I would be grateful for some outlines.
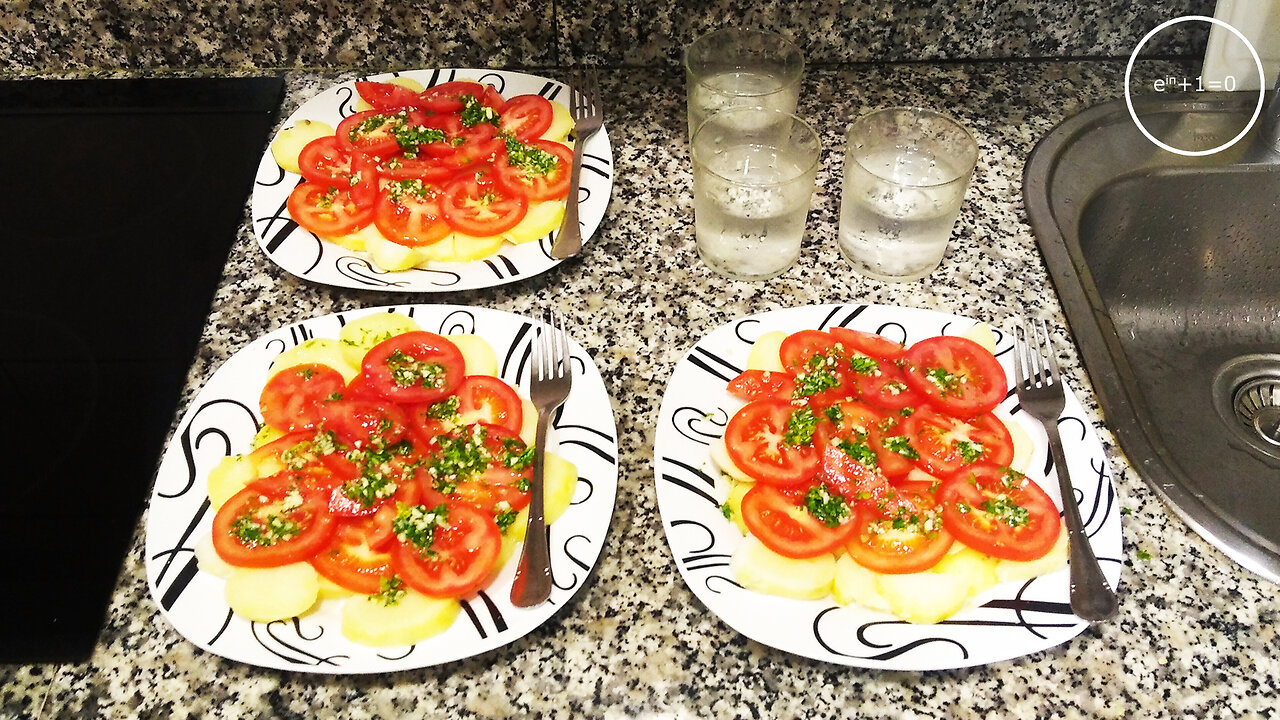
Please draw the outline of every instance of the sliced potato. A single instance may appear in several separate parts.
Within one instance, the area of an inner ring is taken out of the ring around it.
[[[755,483],[754,479],[739,468],[729,455],[722,436],[712,441],[709,446],[710,456],[713,463],[722,473],[738,483]]]
[[[283,352],[274,359],[269,371],[273,375],[282,370],[302,364],[319,364],[328,366],[339,372],[348,383],[359,374],[359,362],[352,362],[351,357],[340,340],[332,338],[313,338]],[[360,357],[364,356],[362,351]]]
[[[447,337],[456,346],[463,356],[466,375],[480,375],[497,376],[497,366],[496,355],[491,345],[483,338],[473,334],[454,334]]]
[[[1047,554],[1038,559],[1029,561],[1022,561],[1000,560],[995,567],[995,574],[1000,582],[1005,582],[1013,580],[1023,580],[1053,572],[1067,566],[1068,554],[1067,528],[1062,524],[1056,543]]]
[[[338,599],[351,597],[358,594],[353,591],[348,589],[334,582],[321,574],[317,573],[319,585],[318,595],[320,599]]]
[[[259,477],[258,470],[252,458],[247,455],[231,455],[223,458],[210,470],[207,481],[207,490],[211,506],[216,510],[248,484]]]
[[[752,347],[748,359],[748,369],[753,369],[771,371],[784,371],[780,357],[780,349],[782,342],[788,335],[782,331],[770,331],[759,337]]]
[[[532,445],[535,441],[536,430],[538,415],[536,408],[529,399],[521,397],[522,417],[522,426],[519,433],[519,437],[527,445]]]
[[[368,235],[365,239],[365,251],[369,253],[372,260],[378,267],[388,271],[400,271],[414,267],[426,261],[426,254],[417,248],[410,247],[391,241],[379,233]]]
[[[345,637],[357,643],[378,647],[412,645],[445,631],[453,624],[461,609],[460,603],[454,599],[432,598],[408,589],[395,604],[386,605],[375,596],[353,597],[342,605],[342,632]]]
[[[845,554],[836,559],[833,592],[835,600],[842,605],[854,604],[875,611],[890,612],[889,603],[879,591],[877,585],[879,574],[855,562],[849,555]]]
[[[327,241],[338,245],[352,252],[361,252],[365,251],[370,241],[385,240],[375,224],[370,224],[344,236],[328,237],[321,238]]]
[[[565,213],[565,203],[561,200],[550,200],[531,203],[525,216],[516,226],[501,234],[503,238],[514,244],[519,244],[536,241],[546,236],[560,227]]]
[[[996,567],[997,560],[968,547],[960,546],[960,549],[950,552],[931,569],[932,573],[951,575],[965,580],[967,584],[966,595],[973,596],[986,590],[997,583]]]
[[[915,624],[934,624],[954,614],[961,609],[969,596],[970,580],[964,576],[941,573],[922,572],[905,574],[878,574],[876,581],[877,590],[886,600],[892,613],[902,619]]]
[[[310,610],[316,603],[319,591],[318,574],[310,564],[301,562],[272,568],[235,568],[227,580],[225,591],[225,598],[230,608],[239,615],[257,622],[269,622],[298,616]]]
[[[568,108],[556,100],[550,100],[553,111],[553,119],[551,124],[541,137],[544,139],[559,142],[564,142],[574,126],[574,121]]]
[[[252,448],[258,448],[268,444],[281,437],[285,434],[285,431],[268,424],[264,424],[255,435],[252,444]]]
[[[194,546],[194,555],[197,561],[198,569],[224,579],[230,577],[235,568],[224,561],[214,548],[211,533],[204,532]]]
[[[544,475],[544,518],[549,525],[563,516],[571,504],[577,487],[578,475],[576,465],[553,452],[547,452],[545,456]],[[505,534],[516,541],[523,541],[528,521],[528,509],[524,508],[518,513],[514,522]]]
[[[965,332],[962,336],[975,342],[982,346],[994,355],[996,347],[996,340],[993,330],[989,324],[980,322]]]
[[[754,486],[754,483],[733,482],[726,503],[729,509],[729,518],[739,529],[745,536],[749,531],[742,516],[741,507],[741,502],[746,493]]]
[[[497,252],[502,246],[504,238],[500,236],[484,237],[476,237],[457,232],[452,235],[454,244],[452,254],[447,259],[448,261],[459,262],[471,261],[487,257]]]
[[[339,340],[343,355],[349,364],[357,368],[361,367],[364,355],[371,348],[383,341],[395,336],[409,332],[422,330],[417,322],[409,316],[395,312],[381,312],[364,316],[347,323],[339,333]]]
[[[1015,422],[1001,411],[997,411],[995,414],[1009,431],[1014,449],[1014,457],[1008,466],[1023,473],[1029,468],[1032,455],[1034,451],[1034,442],[1022,426]]]
[[[301,151],[307,144],[316,139],[334,134],[334,128],[320,121],[308,120],[301,120],[295,125],[281,130],[271,144],[270,148],[273,158],[282,169],[295,174],[300,174],[298,159]]]
[[[835,573],[835,558],[829,554],[807,559],[788,558],[773,552],[752,535],[747,535],[734,554],[730,562],[730,568],[738,582],[748,589],[773,595],[803,599],[819,599],[829,594]]]

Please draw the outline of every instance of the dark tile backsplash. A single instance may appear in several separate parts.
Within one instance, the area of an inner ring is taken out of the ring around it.
[[[1063,57],[1127,57],[1145,33],[1162,21],[1184,15],[1213,13],[1212,0],[1156,0],[1073,2],[1054,0],[714,0],[688,3],[635,0],[495,0],[481,4],[406,0],[8,0],[0,10],[0,74],[76,74],[103,72],[147,74],[260,70],[495,66],[532,68],[582,64],[637,67],[678,65],[682,49],[693,36],[727,23],[775,28],[800,43],[811,66],[868,62]],[[1200,55],[1207,35],[1206,25],[1191,23],[1157,37],[1149,48],[1153,54]]]

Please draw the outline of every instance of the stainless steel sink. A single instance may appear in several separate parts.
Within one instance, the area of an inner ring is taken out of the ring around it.
[[[1244,567],[1280,583],[1280,392],[1280,162],[1261,123],[1231,149],[1192,159],[1159,148],[1142,135],[1122,100],[1094,107],[1061,123],[1034,148],[1024,172],[1024,197],[1028,215],[1109,426],[1134,468],[1189,525]],[[1221,93],[1185,100],[1157,98],[1135,99],[1134,110],[1154,136],[1175,147],[1191,150],[1213,148],[1238,135],[1255,109],[1256,93]]]

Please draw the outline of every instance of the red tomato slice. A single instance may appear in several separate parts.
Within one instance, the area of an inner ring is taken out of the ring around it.
[[[338,585],[354,592],[365,594],[379,593],[382,580],[392,575],[392,554],[385,546],[381,549],[374,547],[374,538],[390,535],[389,527],[385,531],[380,528],[380,524],[391,522],[384,516],[372,515],[368,517],[340,520],[327,546],[321,548],[309,560],[317,572]]]
[[[362,208],[355,203],[349,191],[339,189],[335,186],[311,182],[304,182],[295,187],[287,201],[287,209],[292,218],[304,229],[318,236],[331,237],[344,235],[366,226],[373,220],[374,207]]]
[[[868,363],[865,357],[856,357],[851,359],[851,374],[863,400],[876,406],[888,410],[899,410],[918,405],[923,401],[923,397],[914,391],[906,381],[906,374],[891,361],[882,361],[874,358]]]
[[[395,191],[383,192],[377,203],[374,222],[381,234],[393,242],[410,247],[422,247],[436,243],[448,236],[452,230],[444,219],[439,205],[438,192],[434,187],[416,180],[394,181],[388,186]]]
[[[938,336],[919,341],[908,348],[905,354],[906,381],[933,405],[944,412],[961,417],[971,417],[990,412],[1004,399],[1008,390],[1007,378],[998,360],[980,344],[966,338],[951,336]]]
[[[839,342],[844,346],[847,352],[857,351],[881,360],[893,361],[902,357],[906,348],[901,344],[893,341],[879,334],[839,326],[829,328],[828,332]]]
[[[507,110],[508,103],[492,84],[486,84],[481,95],[477,98],[482,105],[490,108],[501,114]]]
[[[374,158],[362,153],[356,153],[353,157],[351,163],[352,171],[349,181],[349,191],[353,202],[360,208],[373,208],[377,203],[381,195],[377,162]]]
[[[928,484],[905,483],[893,490],[891,498],[881,504],[867,503],[858,506],[854,522],[855,529],[845,547],[853,559],[861,565],[876,572],[895,574],[919,572],[930,568],[945,556],[953,543],[953,538],[946,529],[941,518],[941,510]]]
[[[815,442],[804,443],[802,437],[797,436],[788,441],[788,426],[800,424],[805,412],[812,412],[807,406],[798,408],[783,400],[758,400],[746,404],[729,420],[724,437],[727,450],[734,463],[746,474],[763,483],[783,486],[798,485],[811,479],[819,468],[821,457]]]
[[[392,551],[394,569],[408,587],[430,596],[459,598],[469,595],[483,586],[493,568],[501,549],[501,534],[492,516],[466,504],[447,504],[447,525],[433,529],[430,548],[421,548],[412,542],[400,541],[395,544]]]
[[[936,495],[942,506],[942,520],[948,531],[964,544],[993,557],[1019,561],[1033,560],[1044,556],[1056,543],[1061,527],[1058,510],[1043,489],[1024,475],[1011,469],[984,464],[967,468],[944,482]]]
[[[353,152],[361,152],[368,155],[388,157],[400,152],[400,145],[393,131],[404,124],[404,119],[395,114],[384,113],[376,110],[371,110],[353,114],[340,122],[335,133],[338,141],[341,146]]]
[[[497,235],[510,229],[521,221],[527,212],[528,200],[522,195],[513,193],[490,182],[482,182],[480,173],[468,173],[455,178],[445,186],[441,202],[441,208],[445,219],[451,227],[465,234],[480,237]]]
[[[902,434],[900,418],[894,416],[886,416],[871,430],[868,441],[876,453],[881,472],[888,478],[895,479],[907,475],[915,466],[912,455],[918,455],[910,445],[909,439]]]
[[[560,143],[536,139],[527,143],[526,147],[549,154],[554,160],[548,169],[538,160],[513,162],[509,147],[507,154],[500,155],[494,164],[496,182],[511,192],[522,193],[531,201],[557,200],[566,197],[568,192],[573,158],[572,150]]]
[[[529,502],[528,485],[532,477],[532,458],[525,443],[513,432],[496,425],[474,424],[460,426],[448,433],[435,436],[424,454],[425,471],[432,479],[431,488],[446,494],[451,501],[463,502],[495,515],[524,508]],[[458,457],[471,459],[458,463]]]
[[[419,106],[437,113],[446,113],[457,112],[463,108],[462,96],[470,94],[479,99],[484,96],[484,86],[477,82],[471,81],[449,81],[425,89],[421,94],[421,99]]]
[[[398,84],[386,82],[362,81],[357,81],[355,85],[357,93],[375,110],[386,113],[391,113],[404,108],[414,108],[419,106],[423,98],[416,92]]]
[[[539,137],[549,129],[554,119],[554,111],[551,102],[544,97],[534,94],[513,96],[507,102],[499,123],[499,128],[502,132],[514,135],[517,139],[525,142]]]
[[[459,424],[484,423],[490,425],[501,426],[512,433],[519,434],[523,423],[523,407],[520,397],[507,383],[497,377],[481,375],[466,376],[455,392],[459,400]]]
[[[339,143],[336,135],[328,135],[313,140],[303,147],[299,154],[298,163],[301,174],[307,181],[340,187],[350,186],[352,151]]]
[[[442,184],[456,175],[457,169],[441,162],[438,158],[423,150],[418,158],[396,156],[377,165],[379,177],[389,181],[404,180],[419,180],[432,185]],[[431,148],[440,144],[433,143],[420,148]],[[453,148],[449,147],[447,152],[452,153]]]
[[[230,498],[220,507],[213,520],[212,534],[214,547],[221,558],[229,564],[245,567],[274,567],[304,560],[329,541],[333,528],[333,521],[327,510],[323,494],[312,491],[305,486],[305,475],[290,470],[253,482]]]
[[[836,338],[829,333],[817,330],[807,329],[792,334],[783,340],[779,352],[781,361],[784,367],[795,372],[800,372],[814,355],[830,353],[837,343]]]
[[[266,424],[288,431],[314,429],[324,416],[324,404],[336,396],[340,397],[345,388],[345,381],[339,372],[328,366],[317,364],[304,364],[281,370],[273,375],[266,383],[260,397],[259,406]]]
[[[831,492],[838,494],[845,498],[851,506],[857,503],[874,503],[885,499],[891,491],[888,479],[873,465],[866,464],[834,442],[823,449],[823,464],[821,476]]]
[[[918,466],[936,477],[945,478],[965,467],[980,462],[1006,466],[1013,460],[1014,448],[1009,431],[999,419],[989,414],[980,415],[967,421],[940,413],[926,406],[918,409],[902,423],[903,433],[920,457],[916,462]]]
[[[415,331],[391,337],[370,349],[364,357],[362,369],[369,387],[384,397],[402,403],[433,403],[453,393],[464,378],[464,360],[458,348],[444,336],[424,331]]]
[[[795,388],[794,378],[789,372],[779,371],[746,370],[728,383],[728,390],[734,396],[747,401],[769,398],[783,400],[789,400],[794,396]]]
[[[829,527],[807,510],[802,501],[798,504],[777,488],[766,484],[757,484],[746,493],[741,502],[742,517],[749,530],[767,547],[781,555],[793,558],[811,558],[830,552],[845,542],[855,528],[851,515],[834,527]]]
[[[404,411],[394,403],[386,400],[344,397],[326,404],[323,421],[324,427],[335,432],[339,439],[349,444],[373,445],[377,447],[385,447],[397,443],[408,435],[408,419]]]

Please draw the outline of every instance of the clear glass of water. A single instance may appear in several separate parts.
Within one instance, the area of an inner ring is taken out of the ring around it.
[[[804,68],[803,54],[796,45],[779,34],[767,31],[737,28],[723,28],[699,37],[685,49],[684,62],[686,74],[689,135],[691,139],[698,126],[714,111],[735,106],[756,106],[773,108],[788,112],[795,112]]]
[[[921,108],[886,108],[859,118],[847,130],[838,238],[840,251],[861,275],[884,281],[910,281],[926,277],[940,265],[959,212],[977,160],[977,144],[967,129],[946,115]]]
[[[723,276],[743,280],[764,280],[782,273],[798,259],[820,160],[821,143],[818,134],[808,124],[791,113],[767,107],[733,107],[712,114],[699,127],[691,140],[694,175],[694,213],[697,251],[704,263]]]

